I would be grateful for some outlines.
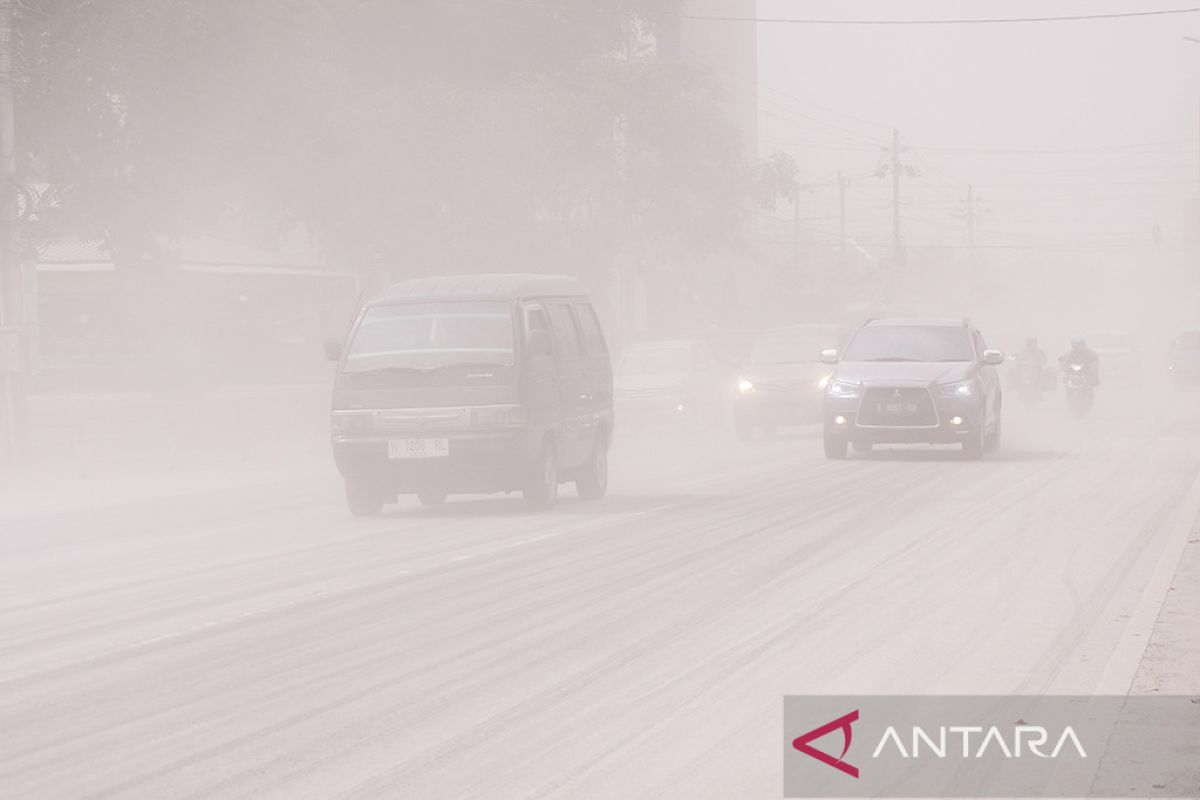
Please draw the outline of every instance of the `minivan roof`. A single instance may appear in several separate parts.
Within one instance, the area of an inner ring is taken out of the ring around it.
[[[868,320],[864,325],[875,326],[930,326],[965,327],[969,326],[969,321],[964,318],[903,317],[893,317]]]
[[[567,276],[521,273],[507,274],[476,274],[413,278],[393,285],[383,290],[370,301],[376,304],[427,298],[501,298],[516,299],[539,296],[581,296],[587,294],[578,279]]]

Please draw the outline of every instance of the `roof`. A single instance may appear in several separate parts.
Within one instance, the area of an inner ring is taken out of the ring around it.
[[[814,334],[848,332],[851,326],[833,323],[815,323],[813,324],[800,324],[776,327],[763,332],[762,336],[766,337],[771,336]]]
[[[935,326],[954,327],[966,327],[970,322],[964,318],[935,318],[913,317],[896,317],[868,320],[864,325],[875,326],[922,326],[931,327]]]
[[[517,298],[535,296],[577,296],[586,294],[582,284],[576,279],[567,276],[519,273],[515,274],[472,274],[416,278],[404,281],[382,290],[371,302],[380,303],[424,297],[495,298]]]
[[[675,349],[701,346],[705,346],[705,343],[699,340],[695,340],[675,339],[676,340],[654,340],[641,342],[630,345],[626,348],[627,351],[640,350]]]

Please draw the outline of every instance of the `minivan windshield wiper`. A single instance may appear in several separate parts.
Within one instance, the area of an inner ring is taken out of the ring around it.
[[[494,362],[457,362],[431,367],[391,366],[357,370],[346,370],[343,374],[353,378],[358,378],[392,373],[403,374],[429,375],[450,369],[476,369],[505,368],[511,366]]]
[[[357,370],[345,370],[343,374],[353,378],[357,378],[390,373],[408,373],[427,374],[433,371],[432,369],[412,367],[396,366],[383,367]]]

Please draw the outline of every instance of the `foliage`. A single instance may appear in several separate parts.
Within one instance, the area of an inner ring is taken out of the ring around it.
[[[313,232],[334,260],[349,266],[417,273],[450,269],[550,269],[602,275],[615,258],[672,259],[717,247],[736,232],[753,185],[734,127],[720,116],[713,80],[677,63],[647,56],[641,47],[656,13],[673,7],[673,0],[580,0],[562,10],[521,3],[436,0],[317,2],[294,0],[30,0],[19,9],[17,26],[18,134],[25,178],[53,182],[64,199],[60,230],[105,235],[119,259],[138,259],[166,236],[218,232],[268,243],[300,222]]]

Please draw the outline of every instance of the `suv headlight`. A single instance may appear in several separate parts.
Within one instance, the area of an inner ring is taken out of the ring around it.
[[[843,398],[852,398],[857,397],[861,384],[850,381],[834,378],[829,378],[826,388],[826,392],[829,397]]]
[[[975,395],[977,390],[975,381],[971,380],[957,382],[939,385],[938,389],[943,396],[960,397],[970,397]]]
[[[338,433],[344,433],[365,432],[372,427],[373,412],[368,410],[333,410],[331,414],[331,428]]]
[[[738,381],[737,390],[739,394],[749,394],[755,392],[755,386],[753,382],[747,379],[743,378]]]

